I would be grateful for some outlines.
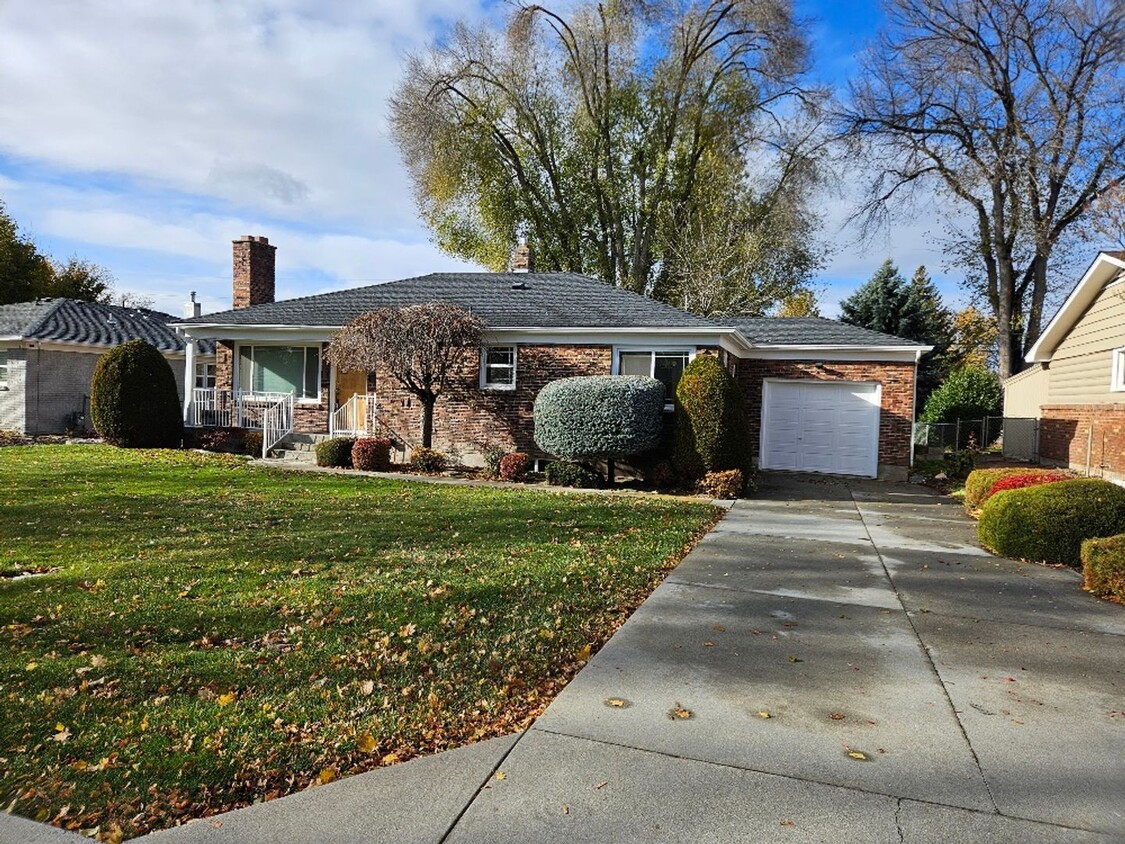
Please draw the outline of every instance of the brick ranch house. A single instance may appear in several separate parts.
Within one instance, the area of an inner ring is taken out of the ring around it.
[[[420,440],[421,412],[418,401],[385,372],[340,372],[325,360],[326,345],[343,323],[373,309],[443,300],[473,311],[486,325],[485,341],[458,385],[440,398],[435,408],[433,445],[473,464],[488,444],[547,458],[533,443],[533,401],[544,384],[559,378],[579,375],[644,374],[663,380],[670,394],[686,364],[698,354],[716,354],[743,387],[750,421],[747,434],[760,468],[904,479],[911,462],[917,361],[929,347],[821,318],[709,320],[578,274],[532,272],[530,249],[519,247],[510,273],[438,273],[382,284],[275,302],[275,248],[266,238],[246,236],[234,241],[233,309],[175,323],[188,342],[189,367],[195,343],[216,343],[215,387],[185,390],[185,419],[189,425],[239,425],[262,428],[265,449],[291,432],[388,435],[410,449]]]
[[[1045,463],[1067,467],[1125,484],[1125,251],[1099,253],[1025,357],[1028,368],[1004,381],[1004,416],[1039,419],[1039,458]]]

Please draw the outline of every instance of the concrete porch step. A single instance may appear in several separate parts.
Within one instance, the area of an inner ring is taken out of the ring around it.
[[[315,449],[302,449],[278,447],[270,450],[267,456],[271,459],[310,464],[315,464],[316,460]]]

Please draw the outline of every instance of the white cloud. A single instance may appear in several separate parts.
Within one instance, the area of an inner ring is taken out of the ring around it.
[[[297,218],[313,216],[384,226],[415,217],[406,177],[386,130],[386,100],[399,76],[403,54],[428,42],[442,21],[482,14],[475,4],[446,0],[328,4],[295,0],[280,2],[189,0],[125,0],[111,4],[58,0],[50,3],[6,3],[0,9],[0,150],[23,159],[81,173],[105,172],[141,178],[147,182]]]

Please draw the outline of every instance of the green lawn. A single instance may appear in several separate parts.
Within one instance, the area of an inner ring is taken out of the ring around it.
[[[113,840],[439,749],[510,731],[526,724],[641,600],[717,516],[709,505],[665,499],[474,488],[258,469],[238,459],[181,452],[134,452],[94,446],[0,447],[0,705],[0,807]],[[48,573],[16,580],[9,575],[27,570]]]

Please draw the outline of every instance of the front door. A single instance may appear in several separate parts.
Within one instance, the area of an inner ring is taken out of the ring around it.
[[[354,371],[350,372],[336,371],[336,392],[335,399],[337,408],[343,407],[355,394],[361,397],[355,402],[354,411],[347,420],[340,420],[350,432],[361,433],[365,432],[368,415],[367,399],[368,389],[368,373],[364,371]]]

